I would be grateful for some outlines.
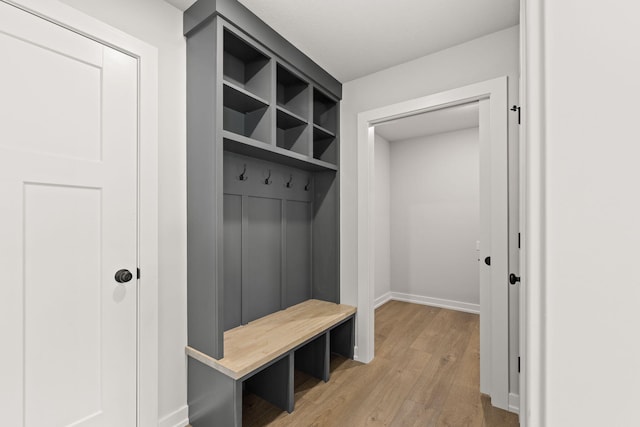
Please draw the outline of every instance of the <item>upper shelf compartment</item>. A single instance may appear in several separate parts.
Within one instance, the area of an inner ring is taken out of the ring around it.
[[[309,109],[309,92],[308,90],[309,84],[278,63],[277,70],[277,104],[287,110],[301,117],[308,117]]]
[[[322,92],[314,88],[313,95],[313,118],[314,124],[326,130],[330,133],[335,135],[337,128],[337,102],[330,98]]]
[[[270,118],[269,107],[271,76],[270,58],[229,30],[224,29],[223,54],[223,129],[250,138],[268,143],[270,139]]]
[[[226,28],[224,31],[224,45],[223,68],[224,80],[238,86],[243,89],[261,98],[266,99],[270,99],[270,90],[271,74],[269,64],[270,58],[258,50],[253,47]]]
[[[313,158],[334,164],[337,164],[337,154],[338,150],[336,137],[337,129],[337,112],[338,114],[337,102],[332,99],[320,91],[314,88],[313,95],[313,119],[314,123],[313,130]]]

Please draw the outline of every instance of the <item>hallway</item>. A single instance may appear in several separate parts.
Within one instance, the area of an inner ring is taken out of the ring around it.
[[[376,310],[376,356],[372,364],[366,365],[332,355],[332,377],[330,382],[325,383],[296,371],[296,409],[291,415],[281,411],[254,395],[245,395],[243,413],[243,426],[370,426],[475,426],[497,427],[518,426],[518,415],[491,407],[487,398],[479,394],[479,316],[472,314],[391,300]]]

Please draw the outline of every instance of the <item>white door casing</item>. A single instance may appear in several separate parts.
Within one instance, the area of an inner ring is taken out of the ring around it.
[[[0,400],[3,405],[1,423],[9,425],[137,425],[137,405],[138,285],[135,279],[124,285],[115,283],[114,272],[124,267],[135,274],[138,254],[138,65],[138,59],[0,1],[0,51],[5,64],[0,70],[0,212],[0,255],[5,298],[0,299],[0,335],[6,348],[0,355]]]
[[[357,360],[367,363],[374,358],[374,304],[373,300],[374,256],[373,237],[374,233],[373,174],[374,126],[384,122],[474,101],[480,101],[480,125],[481,153],[483,145],[485,154],[481,154],[481,168],[490,171],[481,175],[481,181],[490,184],[490,206],[484,206],[484,211],[491,213],[483,215],[484,223],[490,222],[490,245],[481,241],[480,259],[491,256],[490,280],[481,280],[480,300],[481,312],[481,391],[490,395],[493,406],[508,410],[509,393],[508,278],[508,225],[507,90],[507,77],[502,77],[491,80],[359,113],[357,146],[358,156],[358,176],[357,180],[358,196],[358,284],[356,334]],[[485,148],[490,144],[490,154]],[[490,161],[490,168],[485,167]],[[488,239],[485,234],[481,238]]]

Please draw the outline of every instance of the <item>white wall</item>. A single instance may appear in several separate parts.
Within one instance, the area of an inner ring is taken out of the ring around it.
[[[182,32],[182,12],[162,0],[62,0],[66,3],[102,21],[158,48],[159,60],[159,273],[159,417],[169,424],[181,422],[186,414],[186,364],[184,350],[187,341],[186,328],[187,317],[186,312],[186,46]]]
[[[377,300],[382,298],[391,291],[391,208],[390,191],[391,187],[390,164],[390,146],[389,142],[379,135],[375,135],[375,145],[374,149],[375,167],[375,177],[374,184],[375,192],[374,196],[375,210],[375,226],[376,234],[374,238],[375,244],[375,281],[374,298]]]
[[[531,171],[532,177],[541,174],[541,181],[529,182],[530,189],[542,188],[542,204],[529,205],[528,211],[544,222],[531,221],[531,233],[537,243],[542,238],[541,268],[531,273],[535,280],[524,285],[542,290],[537,306],[541,314],[531,328],[541,325],[545,333],[541,350],[543,370],[532,374],[541,378],[546,408],[540,423],[550,427],[573,425],[586,427],[638,425],[638,404],[640,400],[640,332],[640,276],[637,271],[640,260],[640,135],[638,129],[640,82],[640,28],[637,24],[640,2],[617,2],[587,1],[544,1],[544,9],[533,2],[527,12],[542,10],[540,17],[527,30],[529,43],[535,46],[538,40],[544,40],[543,61],[530,62],[529,75],[533,78],[527,98],[533,101],[531,114],[534,139],[529,141],[534,166],[541,152],[542,165]]]
[[[458,87],[507,75],[509,79],[509,104],[518,104],[519,54],[519,28],[515,26],[465,43],[346,83],[343,87],[343,99],[341,105],[341,249],[341,302],[349,304],[357,304],[357,167],[357,113]],[[513,273],[518,271],[517,231],[518,227],[518,135],[517,116],[509,112],[509,154],[510,186],[509,206],[510,236],[510,266]],[[510,390],[517,392],[519,386],[517,368],[518,346],[518,286],[510,287]]]
[[[401,141],[391,141],[391,291],[421,297],[442,299],[461,303],[479,305],[479,273],[476,243],[479,238],[479,128],[473,128]]]

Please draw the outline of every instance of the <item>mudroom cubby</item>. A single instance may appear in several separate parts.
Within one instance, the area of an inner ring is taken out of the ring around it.
[[[338,106],[336,101],[315,87],[313,93],[313,158],[331,163],[335,163],[337,158],[337,138],[336,138],[338,122]]]
[[[206,420],[221,417],[237,427],[241,422],[242,390],[256,392],[289,412],[294,408],[292,375],[295,367],[328,381],[328,354],[333,351],[352,358],[355,308],[339,304],[339,105],[342,85],[235,0],[199,0],[184,13],[184,28],[187,39],[187,105],[188,147],[187,152],[188,226],[188,333],[190,422],[193,426],[206,425]],[[214,402],[223,399],[232,405],[224,408]]]

